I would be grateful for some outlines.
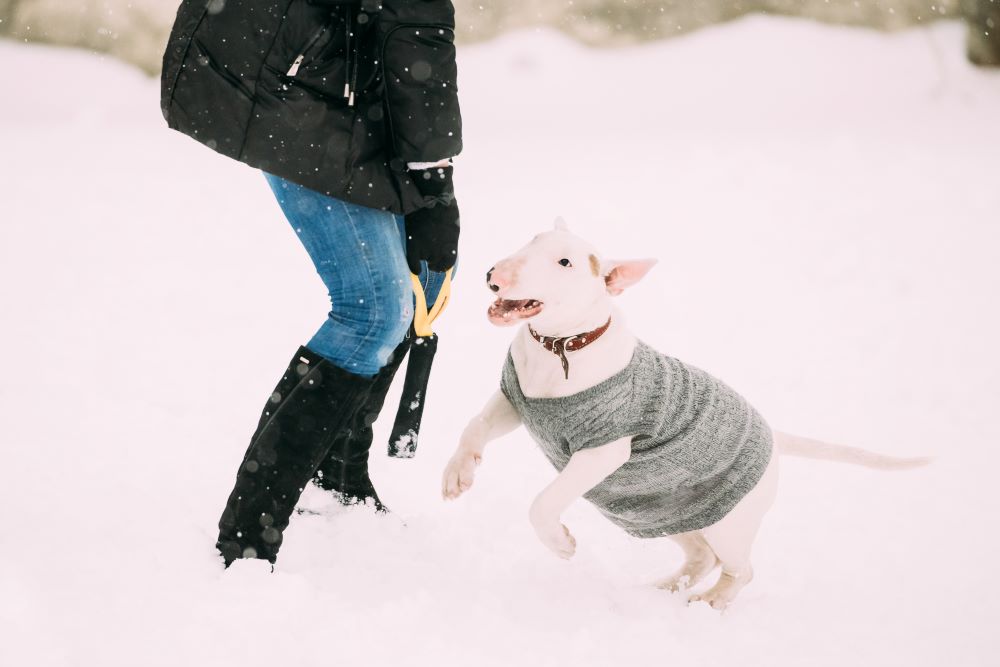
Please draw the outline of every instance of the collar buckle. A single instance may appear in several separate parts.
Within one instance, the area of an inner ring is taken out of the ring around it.
[[[601,337],[608,329],[611,323],[610,315],[605,324],[591,331],[564,337],[552,337],[539,335],[529,324],[528,328],[530,335],[546,349],[560,358],[566,379],[568,379],[569,363],[566,353],[580,350]]]

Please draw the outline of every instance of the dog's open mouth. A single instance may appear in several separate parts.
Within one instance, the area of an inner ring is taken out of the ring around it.
[[[489,308],[487,314],[491,323],[499,326],[514,325],[518,320],[526,319],[534,316],[541,312],[543,306],[541,302],[532,299],[514,300],[497,299]]]

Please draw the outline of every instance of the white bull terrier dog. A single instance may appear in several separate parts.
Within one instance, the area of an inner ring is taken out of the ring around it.
[[[532,502],[529,518],[540,540],[561,558],[572,558],[577,543],[559,516],[581,494],[627,533],[644,538],[668,536],[681,546],[686,560],[677,572],[657,585],[674,592],[694,586],[721,564],[721,576],[712,588],[691,598],[723,610],[752,578],[750,551],[761,521],[777,494],[778,453],[852,463],[878,469],[902,469],[924,464],[926,459],[902,459],[775,432],[737,392],[705,372],[661,354],[640,341],[625,327],[610,298],[639,281],[655,263],[654,259],[604,263],[594,248],[558,223],[555,230],[538,235],[517,253],[497,263],[487,275],[487,285],[497,298],[487,311],[490,322],[501,327],[525,321],[512,342],[499,389],[463,432],[459,446],[443,472],[442,493],[452,500],[470,488],[487,443],[508,433],[523,423],[560,474]]]

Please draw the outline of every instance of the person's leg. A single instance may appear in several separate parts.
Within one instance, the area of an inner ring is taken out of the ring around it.
[[[350,429],[342,431],[334,440],[326,457],[313,475],[313,483],[325,490],[339,494],[341,502],[348,504],[363,503],[371,500],[377,510],[381,511],[385,509],[371,481],[368,470],[369,453],[374,439],[373,425],[380,414],[393,379],[409,349],[412,332],[412,328],[406,338],[392,353],[387,363],[377,375],[367,401],[363,408],[359,410]],[[422,270],[419,277],[429,307],[436,300],[445,279],[445,272],[429,271],[426,262],[422,262]],[[405,227],[402,217],[397,216],[398,227],[401,247],[405,247]]]
[[[264,558],[274,563],[292,512],[302,490],[325,457],[336,435],[350,428],[368,396],[375,376],[404,336],[412,315],[412,294],[404,254],[399,244],[396,215],[344,203],[269,175],[268,180],[284,212],[308,252],[334,301],[329,316],[307,345],[299,349],[266,404],[219,523],[218,548],[227,566],[238,558]]]
[[[333,440],[324,459],[317,467],[312,476],[313,483],[324,490],[334,492],[343,504],[350,505],[371,501],[377,511],[386,511],[371,481],[368,470],[369,452],[374,439],[373,426],[381,411],[389,388],[397,371],[409,349],[410,339],[406,338],[391,354],[387,363],[374,378],[371,391],[364,405],[357,412],[349,427],[340,431]]]
[[[326,454],[332,435],[347,427],[366,399],[372,383],[371,379],[344,371],[303,346],[298,349],[264,407],[258,425],[236,475],[236,479],[219,522],[219,534],[216,545],[227,567],[240,558],[261,558],[274,563],[283,540],[283,535],[302,489]]]
[[[386,364],[395,347],[403,340],[412,319],[412,290],[403,246],[400,241],[399,230],[402,218],[390,212],[372,209],[335,199],[271,175],[266,177],[284,213],[310,257],[330,296],[331,308],[327,318],[307,344],[308,348],[343,369],[360,375],[373,376]]]

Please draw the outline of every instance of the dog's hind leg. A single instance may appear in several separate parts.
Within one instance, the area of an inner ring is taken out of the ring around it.
[[[674,592],[689,588],[697,584],[717,566],[718,560],[715,553],[702,535],[696,531],[669,536],[672,540],[680,546],[684,553],[685,561],[677,572],[656,584],[658,588]]]
[[[750,557],[753,541],[759,527],[759,522],[749,524],[720,526],[716,524],[703,531],[706,540],[721,564],[722,570],[718,581],[707,591],[689,596],[689,602],[703,601],[716,609],[723,610],[734,600],[742,588],[751,581],[753,574]]]
[[[690,596],[689,601],[704,601],[714,608],[722,610],[735,599],[740,590],[750,582],[753,576],[750,557],[753,544],[764,516],[773,503],[776,494],[778,473],[778,455],[773,455],[760,481],[722,520],[700,531],[722,566],[722,572],[719,579],[713,587],[703,593]]]

